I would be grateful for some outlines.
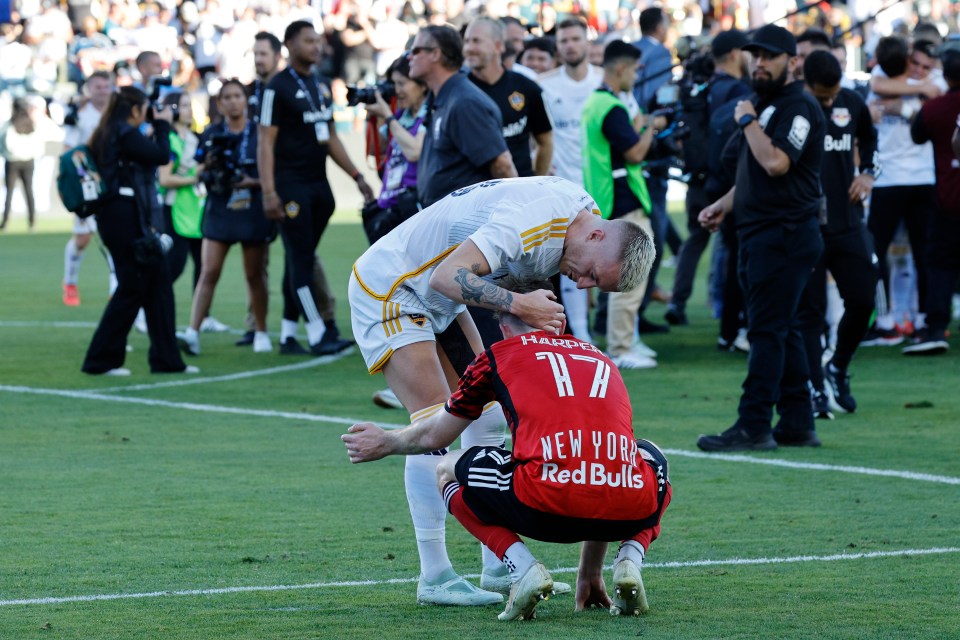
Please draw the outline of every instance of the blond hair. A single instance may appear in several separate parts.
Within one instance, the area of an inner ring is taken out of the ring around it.
[[[630,291],[641,285],[648,277],[656,255],[656,250],[651,236],[641,227],[636,223],[624,220],[614,220],[613,222],[618,224],[620,236],[620,269],[617,290],[621,292]]]

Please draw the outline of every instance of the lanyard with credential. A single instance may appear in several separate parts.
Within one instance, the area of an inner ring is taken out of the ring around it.
[[[310,108],[313,113],[321,114],[321,109],[317,107],[307,86],[299,74],[291,67],[287,68],[298,84],[299,88],[304,94]],[[322,121],[314,122],[316,139],[319,143],[326,143],[329,139],[329,131],[328,124]],[[318,98],[323,102],[320,97],[319,82],[317,82]]]

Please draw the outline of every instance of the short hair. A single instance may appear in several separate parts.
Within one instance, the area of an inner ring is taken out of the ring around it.
[[[276,54],[280,54],[282,49],[282,43],[273,33],[262,31],[256,34],[254,38],[255,42],[262,41],[268,42],[272,50]]]
[[[506,26],[504,21],[486,16],[479,16],[469,23],[470,25],[477,24],[482,24],[488,27],[491,36],[494,41],[504,43],[506,40]]]
[[[135,66],[138,68],[142,67],[151,57],[160,57],[160,54],[154,51],[143,51],[136,57],[135,62]]]
[[[830,39],[825,32],[819,29],[811,28],[805,31],[796,37],[797,44],[808,42],[812,45],[822,47],[828,49],[832,49],[832,44]]]
[[[588,30],[587,22],[581,17],[567,17],[556,25],[556,30],[557,32],[562,29],[573,28],[580,28],[586,33]]]
[[[185,94],[184,92],[178,91],[171,91],[163,95],[160,101],[162,105],[167,106],[175,106],[179,105],[180,101]]]
[[[524,52],[532,49],[542,51],[548,54],[553,58],[556,54],[556,45],[552,37],[537,37],[526,41],[525,43]]]
[[[309,29],[315,29],[313,23],[303,20],[296,20],[288,25],[285,30],[283,41],[285,43],[289,43],[299,35],[302,30]]]
[[[452,70],[458,70],[462,67],[464,59],[462,51],[463,45],[461,36],[456,30],[449,26],[443,25],[429,25],[421,29],[420,33],[425,33],[433,40],[441,54],[442,63],[445,68]]]
[[[656,254],[656,249],[650,235],[639,225],[630,221],[619,219],[611,221],[618,226],[620,233],[620,270],[617,291],[623,292],[635,289],[648,279]]]
[[[217,95],[217,99],[222,99],[224,91],[228,86],[235,86],[239,87],[242,92],[246,95],[247,93],[247,87],[237,78],[230,78],[221,80],[221,86],[219,90]]]
[[[519,19],[513,16],[504,16],[499,19],[504,25],[513,25],[518,26],[527,31],[527,28]]]
[[[921,53],[931,58],[937,58],[938,46],[929,40],[920,40],[916,40],[913,44],[912,51]]]
[[[661,8],[657,7],[654,7],[643,10],[640,14],[639,19],[639,25],[641,34],[646,35],[654,33],[659,26],[665,21],[666,17]]]
[[[960,51],[953,49],[946,49],[941,54],[941,61],[943,69],[943,76],[950,84],[956,86],[960,85]]]
[[[914,28],[912,35],[917,40],[924,40],[932,42],[938,46],[943,42],[943,36],[935,24],[928,22],[919,22]]]
[[[635,46],[622,40],[613,40],[605,45],[603,56],[603,67],[607,68],[623,60],[638,61],[641,56],[640,50]]]
[[[86,81],[89,81],[95,79],[102,79],[107,81],[112,84],[114,81],[114,77],[112,73],[106,70],[96,70],[90,74]]]
[[[540,290],[546,290],[551,292],[555,292],[552,282],[548,279],[544,278],[531,278],[525,279],[509,274],[496,280],[497,286],[514,293],[525,294]],[[517,316],[505,310],[498,310],[494,312],[494,317],[499,321],[506,322],[511,321],[520,327],[530,327]]]
[[[804,80],[810,86],[818,85],[829,88],[834,87],[839,84],[842,78],[842,71],[838,59],[829,51],[817,50],[810,53],[804,62],[803,68]]]
[[[896,77],[901,75],[906,72],[908,57],[908,46],[906,40],[899,36],[888,36],[880,39],[875,50],[875,56],[878,65],[885,74],[889,77]]]

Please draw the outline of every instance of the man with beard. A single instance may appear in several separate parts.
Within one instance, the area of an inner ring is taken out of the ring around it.
[[[810,406],[807,360],[796,314],[801,294],[823,249],[817,218],[820,208],[820,170],[826,124],[822,109],[815,99],[804,92],[803,83],[791,82],[798,62],[795,37],[782,27],[767,25],[756,31],[745,49],[754,54],[753,85],[758,101],[739,100],[734,113],[742,134],[734,188],[699,214],[701,224],[714,231],[729,212],[735,209],[740,250],[739,274],[745,293],[751,349],[736,423],[721,434],[700,436],[697,446],[706,451],[769,450],[779,446],[819,446]],[[776,429],[771,430],[774,405],[781,417]]]

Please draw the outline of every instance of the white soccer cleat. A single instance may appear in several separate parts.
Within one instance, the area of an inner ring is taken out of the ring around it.
[[[184,353],[195,356],[199,355],[201,351],[200,346],[198,333],[190,328],[188,329],[182,332],[176,332],[176,336],[179,347]]]
[[[374,404],[383,408],[396,409],[404,409],[403,405],[392,390],[388,388],[373,392],[372,399]]]
[[[229,331],[230,327],[210,315],[202,320],[199,330],[200,332],[213,333],[221,333]]]
[[[253,351],[256,353],[267,353],[272,352],[272,343],[267,333],[263,332],[255,332],[253,340]]]
[[[482,589],[499,593],[509,596],[512,584],[508,569],[504,565],[501,569],[489,569],[485,567],[481,574],[480,585]],[[554,581],[554,595],[566,594],[572,592],[572,587],[569,583]]]
[[[632,352],[628,352],[621,355],[611,358],[612,362],[616,365],[618,369],[626,370],[631,369],[649,369],[657,367],[657,361],[651,357],[645,356]]]
[[[649,607],[639,567],[631,559],[623,559],[616,564],[613,573],[614,596],[610,611],[611,615],[639,615],[648,611]]]
[[[502,603],[504,597],[500,594],[482,590],[472,584],[461,577],[456,575],[451,579],[436,585],[428,585],[421,574],[418,582],[417,593],[417,602],[421,605],[460,606],[483,606]]]
[[[657,358],[657,352],[647,345],[638,337],[636,337],[634,344],[630,352],[637,355],[655,359]]]
[[[542,601],[547,599],[553,594],[554,584],[550,575],[542,563],[534,562],[519,581],[513,584],[505,610],[497,616],[500,621],[525,620],[535,618],[535,607]]]

